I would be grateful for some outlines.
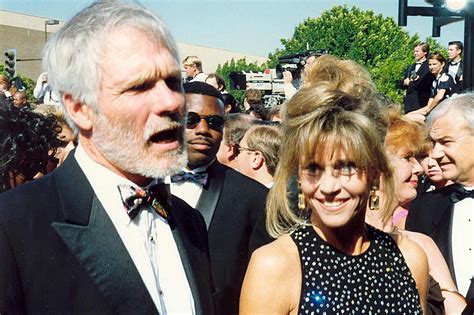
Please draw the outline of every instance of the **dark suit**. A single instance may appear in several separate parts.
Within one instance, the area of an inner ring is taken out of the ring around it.
[[[406,222],[406,229],[423,233],[431,236],[439,248],[447,263],[452,275],[453,279],[455,279],[454,267],[452,253],[451,235],[453,212],[453,204],[450,199],[451,189],[451,185],[433,191],[421,194],[413,200],[410,206],[410,210]]]
[[[459,64],[458,70],[453,78],[455,82],[455,86],[453,88],[452,92],[455,93],[459,94],[460,93],[463,91],[463,82],[464,81],[460,80],[463,75],[463,60],[461,60]],[[445,65],[444,72],[449,74],[449,68],[450,62],[449,62]]]
[[[74,158],[70,156],[63,165],[49,175],[0,195],[0,314],[18,313],[89,314],[156,314],[157,310],[134,264],[114,226],[93,191],[87,179]],[[194,299],[197,314],[213,314],[207,247],[204,223],[200,215],[179,199],[174,198],[169,221],[184,267]]]
[[[196,207],[202,214],[208,227],[209,248],[210,252],[212,274],[215,286],[219,293],[216,299],[216,308],[219,314],[237,314],[241,286],[252,250],[272,240],[265,231],[263,215],[265,210],[265,202],[268,189],[264,186],[232,169],[222,165],[216,161],[208,169],[208,184],[204,187]]]
[[[420,67],[416,73],[419,78],[415,81],[410,81],[409,86],[408,84],[406,95],[404,98],[405,109],[405,113],[407,113],[418,109],[424,106],[426,106],[430,97],[432,83],[435,77],[430,73],[428,65],[428,60],[425,60]],[[416,64],[411,64],[405,73],[404,78],[409,78],[413,70],[415,70]]]

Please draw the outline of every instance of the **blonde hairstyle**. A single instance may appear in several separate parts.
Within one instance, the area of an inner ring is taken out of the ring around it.
[[[355,97],[365,97],[368,92],[370,97],[370,95],[376,93],[376,88],[371,78],[369,73],[365,68],[354,61],[350,60],[342,60],[335,56],[329,55],[325,55],[316,59],[307,71],[305,85],[317,86],[322,82],[329,82],[336,88],[346,93]]]
[[[289,232],[297,226],[305,222],[302,213],[297,213],[292,209],[288,196],[288,184],[293,176],[298,173],[299,168],[305,167],[314,160],[326,159],[334,154],[338,155],[343,153],[349,159],[355,163],[357,168],[367,177],[366,200],[372,185],[376,184],[382,175],[388,191],[393,191],[394,184],[392,172],[378,133],[375,129],[371,118],[366,116],[360,109],[364,107],[364,100],[355,98],[327,84],[322,84],[311,88],[304,87],[291,98],[284,108],[283,133],[280,161],[277,167],[274,179],[274,185],[270,191],[267,201],[267,229],[272,237],[278,237]],[[383,203],[381,211],[384,218],[391,217],[390,209],[386,206],[391,204],[395,196],[387,195],[387,202]]]
[[[252,150],[261,152],[264,158],[269,174],[273,176],[275,173],[276,167],[278,163],[280,155],[280,151],[282,134],[280,128],[276,126],[272,125],[258,125],[250,128],[246,133],[246,143],[248,148]]]
[[[183,65],[189,66],[193,66],[194,65],[198,70],[198,71],[202,72],[202,63],[200,59],[196,56],[187,56],[183,61]]]

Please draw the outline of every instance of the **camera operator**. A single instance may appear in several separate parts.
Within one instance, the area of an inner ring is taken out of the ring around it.
[[[294,80],[293,75],[290,71],[286,70],[281,74],[283,74],[284,86],[285,97],[287,100],[291,98],[297,91],[302,84],[302,83],[301,79],[303,79],[305,74],[307,73],[307,69],[313,64],[316,59],[316,58],[320,56],[321,55],[316,52],[312,53],[310,53],[304,60],[303,74],[302,78],[299,80]]]
[[[414,49],[414,55],[416,63],[409,66],[405,73],[403,83],[403,87],[407,89],[406,95],[404,99],[405,109],[405,113],[411,112],[427,105],[430,96],[432,83],[434,79],[429,70],[427,57],[429,54],[429,45],[425,43],[418,43]]]

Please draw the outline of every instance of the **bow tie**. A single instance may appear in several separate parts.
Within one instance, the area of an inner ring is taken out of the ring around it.
[[[207,184],[208,176],[209,175],[205,172],[191,173],[193,172],[181,172],[171,177],[171,181],[176,183],[190,181],[198,184],[204,186]]]
[[[450,62],[450,65],[455,66],[459,64],[461,62],[459,61],[457,62]]]
[[[474,190],[468,190],[463,187],[464,186],[459,185],[455,185],[452,189],[453,189],[450,195],[450,198],[453,203],[456,203],[466,198],[474,198]]]
[[[168,195],[165,184],[158,184],[151,187],[147,190],[145,190],[128,185],[117,185],[122,201],[123,205],[127,213],[131,220],[135,218],[141,209],[141,205],[150,205],[159,215],[165,219],[168,219],[168,212],[169,208]]]

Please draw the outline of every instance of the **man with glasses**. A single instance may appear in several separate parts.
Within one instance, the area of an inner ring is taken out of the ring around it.
[[[242,284],[248,261],[252,250],[270,240],[261,221],[262,225],[257,225],[257,218],[259,213],[263,214],[267,190],[264,186],[232,169],[224,166],[217,161],[216,155],[222,139],[224,120],[224,104],[221,93],[209,84],[202,82],[192,82],[183,84],[188,108],[187,124],[185,134],[187,143],[188,161],[187,168],[181,173],[172,177],[171,192],[201,212],[206,222],[208,233],[212,274],[215,286],[219,293],[215,298],[216,310],[219,314],[237,314],[238,310],[240,289]]]

